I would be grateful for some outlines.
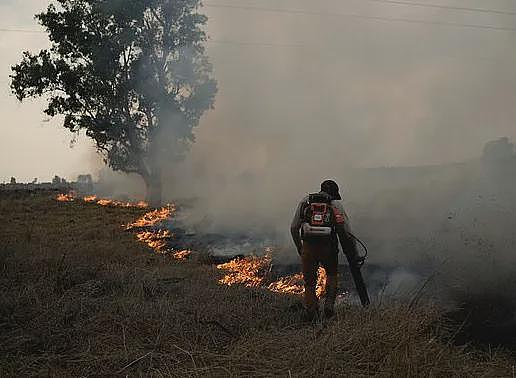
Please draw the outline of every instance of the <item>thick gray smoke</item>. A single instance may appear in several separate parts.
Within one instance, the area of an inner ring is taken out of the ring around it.
[[[378,180],[366,185],[361,184],[359,168],[382,166],[414,166],[460,162],[479,157],[485,142],[504,135],[516,138],[512,124],[516,111],[512,104],[516,98],[516,74],[512,68],[516,54],[505,47],[515,36],[511,32],[370,20],[342,16],[349,14],[485,25],[506,25],[512,18],[475,13],[391,5],[360,1],[329,1],[322,3],[303,0],[282,2],[281,7],[335,15],[327,16],[209,7],[210,55],[220,87],[215,110],[206,116],[198,129],[197,142],[183,164],[167,166],[170,197],[197,197],[200,201],[199,216],[208,216],[218,228],[270,227],[285,231],[296,202],[307,192],[316,190],[321,180],[330,177],[339,180],[348,201],[363,202],[361,192],[392,182],[392,171],[378,172]],[[275,1],[248,1],[233,4],[278,8]],[[386,210],[381,203],[369,203],[366,211],[382,214]],[[414,216],[417,209],[400,206],[397,212]],[[496,1],[498,7],[511,10],[515,6],[507,1]],[[229,44],[220,41],[244,41],[252,44]],[[483,6],[482,1],[473,1],[467,6]],[[272,43],[280,46],[264,46],[259,43]],[[417,206],[424,207],[425,199]]]

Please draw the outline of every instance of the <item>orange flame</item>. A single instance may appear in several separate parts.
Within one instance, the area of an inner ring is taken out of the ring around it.
[[[284,293],[291,294],[297,294],[299,295],[304,293],[304,284],[303,275],[300,273],[280,278],[279,280],[272,283],[268,285],[268,289],[274,292]],[[325,270],[321,267],[319,267],[318,272],[318,276],[316,289],[316,293],[318,297],[322,297],[325,292],[326,280],[327,275]]]
[[[56,200],[60,202],[72,202],[74,201],[76,197],[76,193],[72,191],[70,191],[70,192],[66,194],[62,193],[57,195]]]
[[[158,253],[171,253],[174,258],[178,260],[185,260],[193,253],[189,250],[172,251],[168,247],[168,241],[172,236],[171,232],[167,229],[162,228],[155,230],[144,230],[136,233],[137,240],[144,243]],[[173,204],[169,204],[161,209],[156,209],[148,212],[134,222],[125,226],[126,230],[140,229],[156,226],[161,222],[168,219],[175,213],[176,209]],[[95,195],[89,195],[82,198],[85,203],[96,204],[100,206],[121,207],[147,208],[148,204],[144,201],[134,202],[126,202],[110,199],[100,199]],[[68,194],[61,193],[56,197],[57,201],[64,202],[71,202],[77,199],[77,192],[70,191]]]
[[[318,277],[317,282],[316,293],[318,297],[322,297],[325,293],[326,289],[326,285],[327,275],[325,269],[321,267],[319,267],[318,272]]]
[[[272,283],[268,285],[268,289],[274,292],[282,293],[295,294],[299,295],[304,293],[303,277],[301,273],[298,274],[296,274],[280,278],[279,280]]]
[[[108,199],[101,199],[96,202],[96,203],[101,206],[118,207],[126,207],[143,208],[147,208],[148,204],[147,203],[143,201],[135,202],[125,202],[116,200]],[[93,200],[94,201],[89,201],[91,202],[95,201]]]
[[[270,270],[272,258],[270,253],[267,253],[262,257],[252,256],[234,259],[227,263],[218,265],[217,268],[228,272],[224,277],[219,280],[220,283],[230,286],[236,284],[242,284],[248,287],[260,287],[264,281],[266,274]]]
[[[116,200],[108,199],[99,199],[94,195],[90,195],[82,198],[83,201],[87,203],[95,203],[101,206],[120,207],[145,208],[149,207],[147,203],[143,201],[135,202],[125,202]],[[77,194],[75,191],[71,191],[66,194],[62,193],[57,195],[56,200],[60,202],[72,202],[77,199]]]
[[[167,252],[166,248],[167,246],[167,241],[170,239],[171,235],[170,231],[166,230],[159,230],[155,231],[144,231],[136,233],[136,238],[140,241],[146,244],[155,251],[161,253]]]
[[[272,292],[300,295],[304,293],[304,284],[303,277],[301,273],[283,277],[265,286],[264,285],[271,268],[272,258],[270,251],[261,257],[253,256],[234,259],[227,263],[218,265],[218,269],[228,271],[218,282],[230,286],[236,284],[240,284],[249,287],[265,287]],[[321,266],[318,270],[317,290],[316,292],[318,297],[322,297],[325,293],[326,277],[326,272]]]
[[[156,252],[161,253],[171,253],[172,257],[177,260],[185,260],[190,257],[192,251],[188,250],[183,250],[175,251],[168,248],[168,242],[173,236],[169,230],[167,229],[148,230],[149,227],[155,227],[161,222],[170,218],[175,213],[176,209],[174,205],[170,204],[165,207],[148,212],[134,222],[126,226],[126,230],[141,229],[148,229],[135,234],[138,240],[145,243]]]
[[[126,229],[129,230],[135,228],[140,228],[153,226],[169,218],[174,214],[176,210],[174,205],[169,204],[165,207],[151,211],[145,214],[134,222],[126,226]]]
[[[190,257],[192,251],[188,250],[183,250],[181,251],[177,251],[173,253],[173,257],[177,260],[184,260]]]

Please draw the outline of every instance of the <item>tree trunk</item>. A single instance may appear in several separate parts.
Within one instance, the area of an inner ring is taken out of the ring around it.
[[[151,174],[143,177],[146,185],[146,200],[151,207],[160,207],[162,204],[162,189],[161,170],[156,170]]]

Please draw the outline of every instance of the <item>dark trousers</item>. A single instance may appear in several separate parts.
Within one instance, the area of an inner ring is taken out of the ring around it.
[[[319,266],[323,267],[327,275],[326,284],[325,302],[324,307],[325,311],[333,312],[337,291],[337,277],[338,255],[338,248],[336,243],[332,240],[328,240],[324,239],[320,240],[315,239],[313,240],[306,240],[303,242],[302,257],[302,264],[305,290],[304,299],[309,315],[313,316],[317,316],[319,307],[316,293],[317,275]]]

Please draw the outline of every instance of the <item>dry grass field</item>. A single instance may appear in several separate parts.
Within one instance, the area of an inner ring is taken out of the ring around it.
[[[471,348],[453,346],[445,329],[436,310],[431,308],[411,310],[405,307],[374,307],[366,311],[353,307],[340,308],[335,319],[324,323],[312,324],[303,322],[298,297],[235,286],[228,287],[218,284],[220,272],[213,266],[194,261],[177,261],[168,256],[155,254],[121,226],[144,214],[144,209],[103,207],[82,202],[57,203],[54,193],[0,193],[0,376],[224,376],[288,377],[311,376],[378,376],[385,377],[514,376],[512,361],[501,353],[476,351]]]

